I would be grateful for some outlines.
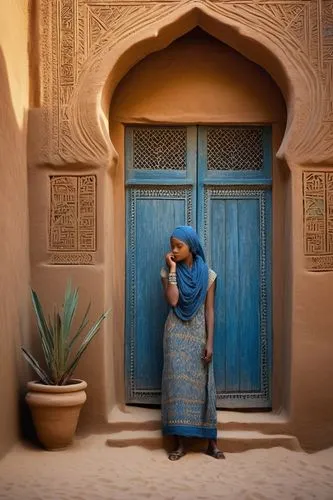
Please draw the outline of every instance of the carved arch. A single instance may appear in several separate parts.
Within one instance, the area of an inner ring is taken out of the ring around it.
[[[62,147],[59,152],[62,160],[68,163],[82,163],[96,166],[115,164],[118,158],[109,135],[108,120],[109,108],[113,91],[121,79],[133,65],[150,53],[161,49],[198,25],[210,34],[232,47],[267,70],[272,76],[283,92],[287,105],[288,115],[286,131],[278,155],[293,163],[313,162],[314,147],[320,135],[323,112],[323,104],[321,82],[306,53],[302,50],[298,41],[291,33],[286,32],[278,21],[263,8],[263,4],[242,4],[216,3],[199,0],[191,0],[180,3],[156,4],[149,8],[145,5],[139,6],[135,15],[118,24],[113,30],[105,33],[94,47],[84,65],[67,108],[67,131],[62,137]]]

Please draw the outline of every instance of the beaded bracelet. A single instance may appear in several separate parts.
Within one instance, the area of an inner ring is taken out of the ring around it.
[[[177,281],[176,274],[175,272],[170,272],[168,278],[168,282],[171,284],[177,285]]]

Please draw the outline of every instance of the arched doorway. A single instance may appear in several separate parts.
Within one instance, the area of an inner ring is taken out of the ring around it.
[[[220,407],[255,408],[272,408],[272,322],[274,327],[274,359],[278,361],[282,346],[280,335],[282,327],[279,317],[280,301],[272,299],[272,270],[271,229],[273,224],[273,255],[275,276],[282,271],[282,259],[275,242],[283,247],[280,221],[283,216],[283,204],[284,173],[282,165],[278,165],[274,154],[282,137],[285,123],[285,106],[279,90],[266,72],[229,47],[197,28],[174,42],[167,48],[149,56],[131,70],[118,85],[113,97],[110,113],[111,139],[119,154],[119,167],[116,173],[115,186],[127,185],[127,216],[124,231],[127,235],[126,268],[127,291],[126,295],[125,362],[127,403],[158,403],[161,366],[161,348],[162,326],[166,311],[160,287],[158,271],[167,247],[167,236],[174,225],[187,222],[196,226],[204,241],[210,263],[222,275],[217,294],[217,318],[215,360]],[[125,197],[117,191],[115,210],[124,221]],[[283,280],[273,277],[273,291],[282,299]],[[278,202],[280,207],[279,213],[273,208]],[[274,178],[272,215],[272,182]]]

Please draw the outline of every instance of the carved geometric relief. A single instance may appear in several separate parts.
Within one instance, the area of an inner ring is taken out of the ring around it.
[[[50,212],[49,245],[49,250],[77,250],[77,206],[78,202],[77,189],[77,177],[62,176],[50,177],[50,203],[51,201]]]
[[[89,142],[85,133],[76,138],[78,124],[74,120],[78,86],[81,75],[96,73],[107,54],[111,52],[117,43],[138,32],[142,29],[147,29],[164,17],[189,3],[175,0],[70,0],[41,0],[40,32],[41,36],[41,66],[42,106],[51,111],[47,118],[48,131],[44,151],[54,158],[59,157],[63,159],[75,157],[77,144],[85,140]],[[297,106],[297,117],[294,121],[296,129],[306,129],[312,109],[320,109],[317,120],[325,120],[319,140],[330,142],[333,132],[333,0],[243,0],[239,2],[228,0],[210,2],[202,0],[197,0],[198,8],[209,8],[212,14],[234,20],[246,28],[254,29],[284,51],[286,55],[285,66],[295,66],[295,81],[298,86],[303,77],[313,89],[318,85],[318,98],[320,94],[319,88],[322,84],[323,92],[321,97],[324,109],[321,111],[320,102],[315,103],[317,90],[312,91],[313,103],[310,98],[305,99],[302,106]],[[329,144],[323,146],[323,156],[331,156]],[[304,67],[304,56],[313,69],[314,73]],[[80,120],[88,118],[92,115],[88,113],[79,119],[84,131],[86,126]],[[94,149],[94,144],[87,148],[86,155]],[[96,135],[99,128],[96,124]],[[314,117],[315,129],[317,123]]]
[[[115,28],[133,13],[137,12],[138,5],[109,5],[100,2],[96,4],[88,2],[86,5],[85,16],[86,14],[86,25],[87,33],[86,31],[87,52],[97,43],[100,36]]]
[[[84,252],[94,252],[96,249],[96,176],[92,175],[85,175],[83,176],[50,176],[50,206],[49,235],[48,250],[54,252],[62,252],[61,257],[55,253],[51,258],[51,263],[71,263],[86,264],[91,263],[91,256],[86,256]],[[65,254],[63,252],[75,252]]]
[[[263,10],[272,15],[278,23],[282,25],[286,31],[292,35],[297,41],[300,47],[307,53],[309,53],[310,37],[310,2],[302,1],[297,2],[276,2],[266,3],[262,6]]]
[[[333,270],[333,172],[303,172],[303,213],[304,235],[304,252],[308,269],[314,271],[318,271]]]
[[[78,249],[84,251],[91,251],[96,250],[96,176],[79,176],[78,179]]]
[[[328,121],[333,121],[333,0],[327,0],[322,3],[323,8],[322,31],[322,46],[323,68],[324,95],[325,109],[325,114],[324,119]]]
[[[90,253],[66,253],[61,252],[49,255],[49,263],[55,265],[90,265],[94,264],[94,255]]]
[[[60,76],[61,80],[64,85],[73,85],[75,80],[74,70],[76,37],[75,29],[76,31],[75,3],[71,0],[62,0],[59,3],[59,19],[60,29],[59,34],[60,40],[59,63]]]

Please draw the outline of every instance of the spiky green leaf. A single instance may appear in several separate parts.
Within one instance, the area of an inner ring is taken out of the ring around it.
[[[68,339],[71,331],[72,324],[75,314],[78,303],[78,289],[74,289],[72,290],[70,281],[66,288],[64,305],[63,308],[63,316],[62,321],[63,335],[65,339]]]
[[[102,321],[106,318],[110,311],[108,310],[100,316],[100,317],[90,329],[86,335],[77,352],[75,355],[73,360],[68,367],[64,374],[62,379],[64,384],[71,378],[73,373],[77,366],[83,354],[91,342],[98,332],[101,326]]]
[[[71,340],[68,347],[70,352],[75,342],[85,327],[87,326],[88,322],[87,318],[90,310],[91,304],[91,302],[90,302],[87,308],[81,323],[76,333]]]
[[[47,385],[49,385],[53,384],[52,380],[51,379],[47,374],[40,366],[37,360],[23,347],[21,347],[22,352],[24,357],[33,369],[37,374],[42,382]]]
[[[32,301],[35,312],[38,328],[38,330],[41,341],[45,359],[48,363],[52,355],[53,347],[53,340],[52,335],[48,327],[47,323],[45,319],[44,313],[38,297],[35,291],[31,290]]]
[[[45,316],[40,302],[36,292],[31,290],[32,301],[36,317],[38,329],[46,365],[46,370],[42,369],[35,358],[25,349],[22,346],[22,351],[25,358],[38,375],[43,383],[61,385],[66,384],[69,379],[72,375],[81,357],[99,330],[102,322],[107,316],[109,311],[101,315],[99,319],[92,325],[76,353],[73,353],[74,345],[82,332],[88,324],[88,316],[90,309],[90,303],[88,306],[81,322],[71,338],[73,322],[78,304],[78,289],[72,289],[70,281],[66,288],[63,306],[61,312],[55,307],[53,313],[53,317],[48,316],[48,323],[45,319]]]

